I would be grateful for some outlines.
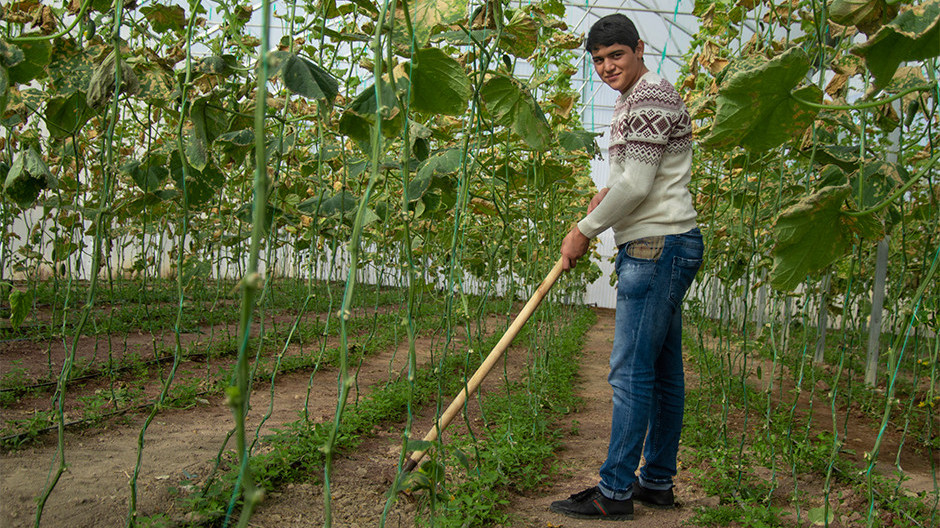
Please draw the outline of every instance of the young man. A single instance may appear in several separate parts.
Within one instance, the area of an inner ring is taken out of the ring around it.
[[[588,213],[564,238],[561,249],[565,269],[571,269],[587,251],[590,239],[611,227],[619,250],[615,265],[618,276],[615,332],[608,379],[613,389],[613,420],[607,458],[600,470],[600,484],[551,505],[553,511],[577,518],[633,519],[633,500],[664,509],[674,506],[673,484],[684,405],[684,378],[681,348],[681,302],[702,262],[703,246],[689,189],[692,157],[692,123],[682,99],[673,86],[646,68],[643,61],[644,45],[631,19],[617,13],[598,20],[590,29],[585,47],[592,55],[596,72],[607,85],[620,92],[612,122],[609,142],[610,172],[607,186],[595,195],[588,206]],[[641,452],[646,462],[637,475]]]

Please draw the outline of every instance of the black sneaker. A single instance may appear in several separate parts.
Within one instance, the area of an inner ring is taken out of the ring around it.
[[[663,509],[670,509],[676,506],[673,489],[659,490],[654,490],[643,487],[639,482],[635,482],[633,487],[632,498],[642,503],[647,506]]]
[[[572,495],[567,499],[553,502],[550,507],[551,511],[575,518],[586,519],[619,520],[632,520],[634,509],[632,499],[620,500],[607,499],[596,486]]]

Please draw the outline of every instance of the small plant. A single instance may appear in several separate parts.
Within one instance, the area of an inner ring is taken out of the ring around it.
[[[13,360],[10,367],[0,378],[0,390],[17,390],[31,383],[29,376],[28,370],[22,366],[22,360]]]
[[[39,437],[40,432],[52,426],[56,418],[56,412],[49,410],[47,411],[38,411],[33,413],[29,418],[9,420],[8,425],[0,433],[4,438],[2,446],[5,449],[15,450],[20,448],[35,440]]]
[[[786,514],[781,508],[751,501],[737,501],[733,503],[720,504],[717,506],[698,509],[690,521],[700,526],[716,527],[735,526],[745,526],[751,528],[777,528],[791,525],[782,521],[781,516]]]
[[[82,419],[93,422],[101,419],[114,412],[132,405],[137,402],[142,389],[132,389],[123,383],[117,383],[111,388],[96,389],[93,395],[85,396],[78,396],[78,401],[82,403],[83,407]]]

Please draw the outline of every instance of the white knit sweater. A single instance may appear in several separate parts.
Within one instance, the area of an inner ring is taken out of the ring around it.
[[[609,146],[610,172],[607,186],[610,190],[600,204],[578,224],[579,229],[586,237],[593,238],[608,228],[613,228],[616,245],[643,237],[683,233],[695,227],[696,213],[688,187],[690,181],[692,157],[692,123],[684,102],[674,87],[655,73],[646,72],[633,87],[618,98],[613,116]]]

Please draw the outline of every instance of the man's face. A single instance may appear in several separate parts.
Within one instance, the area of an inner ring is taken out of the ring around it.
[[[601,46],[591,52],[595,69],[601,79],[612,88],[623,93],[633,86],[646,71],[643,61],[644,42],[640,40],[637,45],[635,51],[625,44],[616,44],[609,46]]]

